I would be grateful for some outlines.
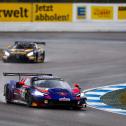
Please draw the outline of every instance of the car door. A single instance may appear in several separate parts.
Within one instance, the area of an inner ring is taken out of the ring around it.
[[[21,100],[25,101],[25,97],[27,92],[27,89],[31,88],[30,87],[30,78],[26,78],[28,79],[25,79],[23,83],[25,84],[21,87],[20,92],[21,90],[21,92],[20,96]]]
[[[26,89],[29,88],[28,79],[22,79],[21,81],[17,83],[16,88],[14,92],[14,94],[15,100],[19,100],[24,101],[25,99]]]

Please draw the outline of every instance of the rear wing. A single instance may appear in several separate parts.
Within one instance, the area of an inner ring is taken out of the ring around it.
[[[3,76],[18,76],[20,81],[21,77],[22,76],[34,76],[32,77],[37,76],[54,76],[52,74],[42,73],[11,73],[5,72],[4,71]]]
[[[38,44],[46,45],[46,42],[32,42]]]
[[[5,72],[4,71],[3,76],[42,76],[44,75],[47,76],[45,75],[50,76],[54,76],[52,74],[40,73],[11,73]]]
[[[44,45],[46,45],[46,42],[34,41],[15,41],[15,44],[22,43],[34,43]]]

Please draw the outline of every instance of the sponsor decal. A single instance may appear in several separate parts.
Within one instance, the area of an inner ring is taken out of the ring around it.
[[[70,101],[70,99],[68,98],[63,97],[65,98],[59,98],[59,101]]]
[[[35,3],[37,4],[33,4],[33,21],[36,22],[71,22],[72,20],[72,4],[60,4],[54,3],[56,4],[42,3]]]
[[[26,22],[31,21],[31,14],[32,10],[31,9],[32,5],[30,4],[26,4],[20,3],[22,4],[16,3],[1,3],[0,6],[0,21],[3,22],[11,22],[11,21],[15,22],[13,21],[18,22],[23,22],[21,21]]]
[[[77,9],[77,19],[86,19],[86,7],[82,6],[78,6]]]
[[[60,4],[54,3],[56,4],[42,3],[20,3],[0,3],[0,22],[72,22],[72,4]]]
[[[69,95],[65,92],[59,92],[58,94],[61,96],[66,96]]]
[[[94,20],[112,20],[113,18],[113,7],[111,6],[92,6],[91,9],[91,18]]]
[[[119,6],[118,9],[118,19],[121,20],[126,20],[126,6]]]

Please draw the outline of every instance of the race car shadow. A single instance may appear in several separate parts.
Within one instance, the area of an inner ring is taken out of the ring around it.
[[[41,107],[29,107],[25,104],[19,103],[13,103],[7,104],[3,102],[0,102],[0,105],[4,105],[5,108],[5,106],[8,107],[6,106],[11,107],[19,107],[31,109],[44,110],[60,110],[73,111],[86,111],[87,108],[76,109],[71,107],[57,106]]]
[[[8,61],[3,63],[13,63],[17,64],[15,63],[22,64],[22,63],[25,64],[34,64],[32,63],[36,64],[40,62],[36,62],[24,61]]]
[[[72,111],[70,110],[75,111],[86,111],[86,108],[77,109],[76,107],[76,109],[72,107],[68,107],[60,106],[52,106],[50,107],[34,107],[37,109],[41,109],[54,110],[63,110]]]

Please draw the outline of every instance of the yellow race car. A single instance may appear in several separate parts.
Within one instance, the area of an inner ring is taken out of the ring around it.
[[[39,42],[23,41],[16,41],[13,46],[8,47],[7,49],[3,50],[3,58],[2,56],[3,62],[17,61],[24,62],[44,62],[45,58],[45,51],[44,47],[46,43],[44,42]]]

